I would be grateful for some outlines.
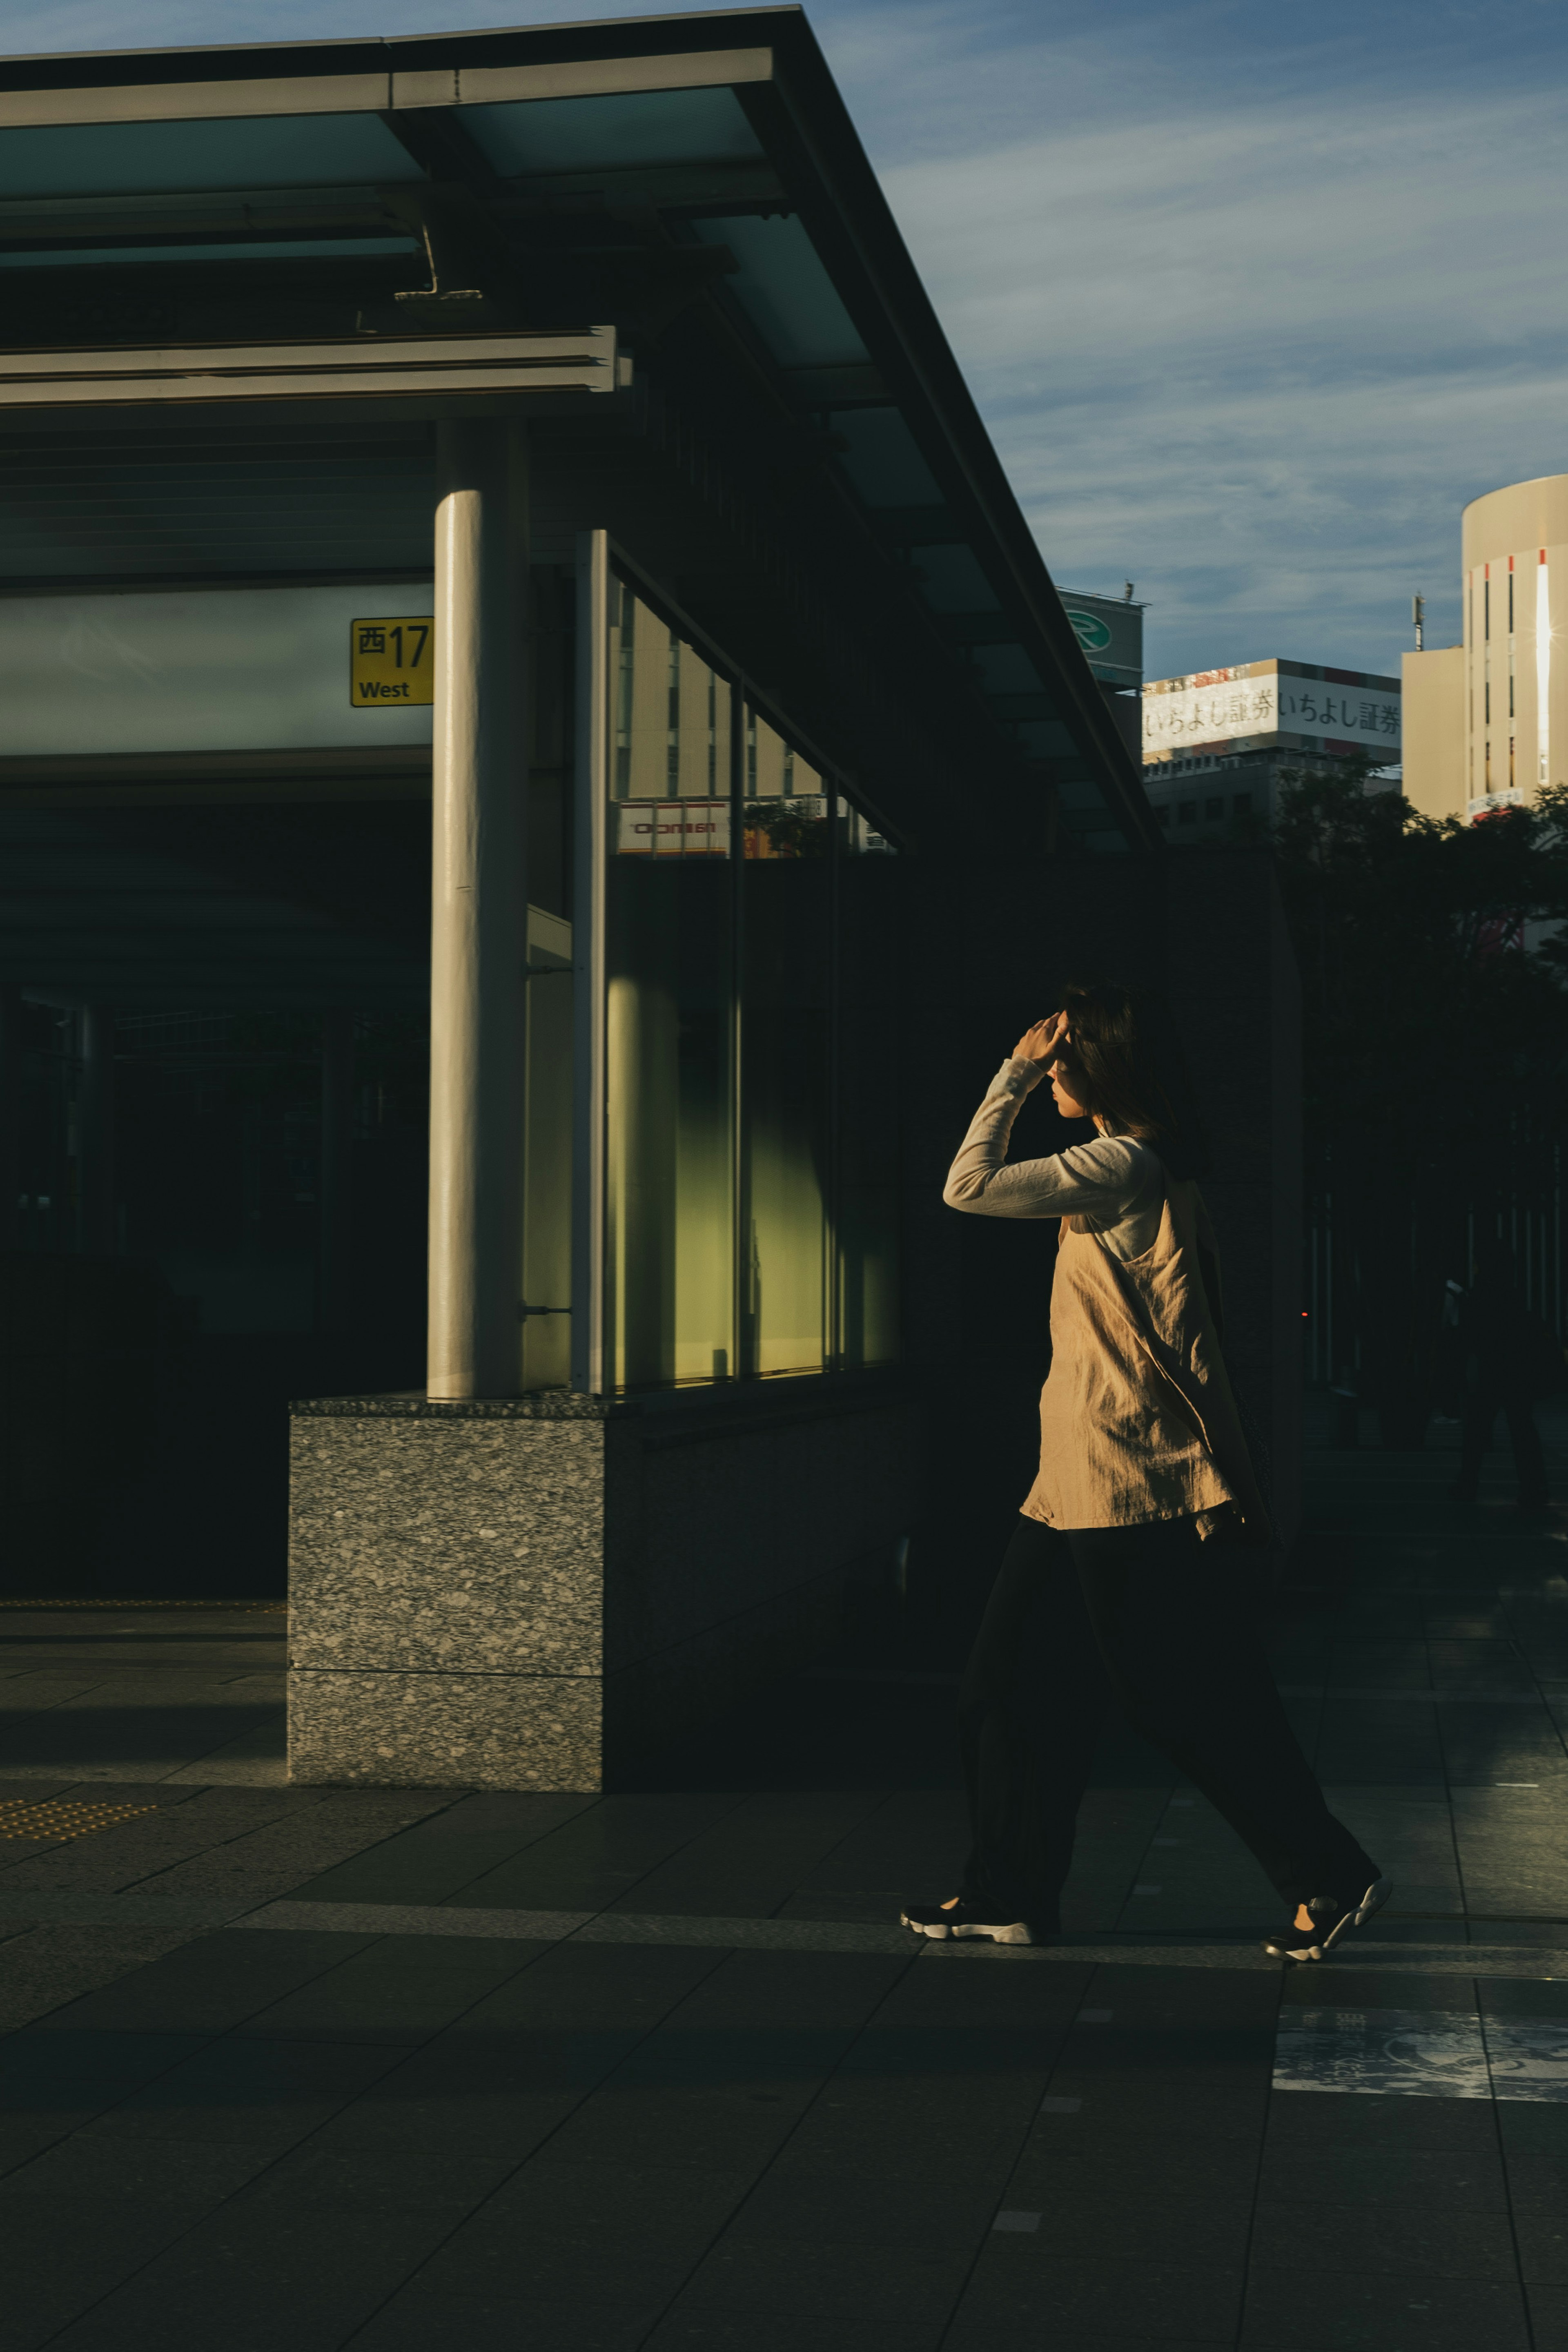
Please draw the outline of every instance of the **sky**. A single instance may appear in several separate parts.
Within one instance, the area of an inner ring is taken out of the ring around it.
[[[1568,8],[1552,0],[1321,0],[1288,10],[1271,0],[815,0],[807,11],[1058,585],[1119,594],[1129,579],[1145,604],[1145,673],[1153,677],[1274,656],[1395,675],[1411,638],[1410,595],[1426,594],[1429,646],[1458,638],[1459,509],[1489,488],[1568,467],[1568,173],[1563,170]],[[0,53],[131,48],[580,21],[579,0],[0,0]],[[623,17],[672,12],[632,5],[604,12]]]

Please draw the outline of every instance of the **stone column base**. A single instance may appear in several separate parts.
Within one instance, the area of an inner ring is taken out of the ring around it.
[[[830,1650],[839,1630],[846,1583],[876,1573],[911,1522],[905,1403],[885,1381],[821,1381],[743,1402],[720,1391],[614,1406],[559,1392],[492,1402],[441,1403],[400,1397],[313,1401],[293,1409],[290,1560],[289,1771],[295,1781],[595,1791],[633,1759],[742,1700],[751,1685]]]

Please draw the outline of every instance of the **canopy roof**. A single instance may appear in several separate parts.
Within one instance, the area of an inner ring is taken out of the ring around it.
[[[783,7],[457,35],[7,59],[0,98],[0,346],[146,341],[120,321],[116,290],[128,281],[220,285],[240,336],[270,301],[308,333],[312,290],[354,268],[369,295],[363,324],[409,331],[558,326],[580,315],[588,286],[634,348],[694,292],[720,306],[779,400],[815,435],[842,492],[900,569],[941,636],[970,665],[973,687],[998,733],[1054,785],[1068,835],[1088,847],[1159,849],[1163,844],[1134,766],[1081,649],[802,11]],[[411,264],[430,280],[410,295]]]

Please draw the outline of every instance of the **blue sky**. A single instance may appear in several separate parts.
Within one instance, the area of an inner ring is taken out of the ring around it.
[[[1568,469],[1568,177],[1563,169],[1568,16],[1561,0],[1321,0],[1291,10],[1248,0],[821,0],[808,11],[1057,580],[1116,593],[1129,577],[1146,600],[1150,676],[1277,655],[1375,670],[1397,669],[1413,589],[1427,593],[1430,644],[1458,635],[1458,515],[1464,501],[1505,482]],[[582,5],[419,0],[0,0],[0,48],[9,53],[289,39],[582,18]]]

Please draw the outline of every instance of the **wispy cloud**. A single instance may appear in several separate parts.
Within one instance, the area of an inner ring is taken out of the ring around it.
[[[1166,670],[1278,652],[1371,667],[1389,666],[1406,639],[1408,596],[1417,586],[1457,619],[1458,513],[1462,501],[1501,482],[1568,467],[1568,320],[1551,292],[1568,226],[1555,92],[1302,109],[1277,99],[1248,111],[1181,110],[1179,120],[1090,127],[885,170],[887,191],[1058,576],[1085,586],[1133,576],[1152,597],[1150,659]]]

